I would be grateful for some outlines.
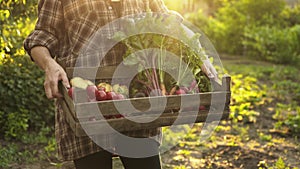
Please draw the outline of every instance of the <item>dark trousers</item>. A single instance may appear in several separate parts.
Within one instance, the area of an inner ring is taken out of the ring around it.
[[[76,169],[112,169],[112,156],[114,155],[109,152],[105,151],[101,151],[73,161],[76,167]],[[127,157],[119,156],[125,168],[126,169],[161,169],[160,156],[158,155],[154,155],[154,156],[143,158],[131,158]],[[147,146],[147,148],[141,148],[140,146],[134,145],[139,150],[143,149],[146,151],[154,151],[158,153],[158,146],[156,142],[152,142],[154,143],[149,145],[149,143],[143,146]],[[122,149],[126,151],[131,146],[122,145],[122,143],[117,146],[117,148]]]

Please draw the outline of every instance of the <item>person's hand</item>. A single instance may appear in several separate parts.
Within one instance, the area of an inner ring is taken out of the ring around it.
[[[212,64],[207,56],[205,56],[205,57],[202,61],[203,63],[201,67],[202,71],[211,79],[215,80],[216,82],[220,83],[220,80],[218,76],[218,73]],[[189,38],[191,38],[196,34],[193,31],[183,24],[181,24],[182,27],[186,33]],[[202,48],[200,41],[199,42],[199,49],[203,49]]]
[[[32,58],[35,62],[41,69],[45,71],[45,80],[44,85],[46,96],[50,99],[62,97],[63,96],[59,93],[58,84],[59,81],[62,81],[65,87],[69,88],[70,86],[66,73],[62,67],[52,58],[49,51],[47,47],[41,46],[37,46],[33,48],[32,48],[30,53]]]
[[[218,77],[218,74],[216,70],[212,64],[209,59],[205,59],[207,60],[203,60],[202,70],[210,79],[214,79],[217,83],[218,82],[220,81]]]
[[[50,99],[63,97],[59,91],[58,86],[58,82],[61,81],[62,81],[65,87],[69,88],[70,86],[69,81],[67,77],[66,73],[62,67],[58,64],[55,62],[51,63],[53,64],[48,64],[46,68],[45,69],[45,80],[44,85],[46,96]]]

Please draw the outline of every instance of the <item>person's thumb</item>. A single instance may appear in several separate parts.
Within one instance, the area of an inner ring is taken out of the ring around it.
[[[62,80],[63,84],[66,88],[70,88],[70,84],[68,79],[65,73],[63,76],[62,74]]]

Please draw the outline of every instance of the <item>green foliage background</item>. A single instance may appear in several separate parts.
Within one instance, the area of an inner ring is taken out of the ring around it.
[[[37,14],[36,8],[37,2],[36,0],[24,0],[20,1],[16,0],[11,0],[7,1],[1,1],[0,6],[0,20],[1,24],[0,45],[0,98],[1,102],[0,111],[0,124],[1,128],[0,135],[0,139],[7,139],[26,140],[26,138],[30,132],[38,132],[47,126],[53,126],[54,122],[54,110],[53,101],[47,100],[45,94],[44,95],[43,82],[44,76],[42,71],[35,65],[25,53],[22,43],[34,27]]]
[[[189,20],[202,29],[208,36],[219,52],[230,54],[249,56],[255,59],[265,60],[277,63],[300,65],[300,50],[299,46],[300,34],[299,28],[300,22],[300,5],[293,7],[288,6],[284,0],[262,0],[258,1],[250,0],[231,0],[221,4],[212,15],[206,16],[201,10],[196,13],[188,14],[186,16]]]

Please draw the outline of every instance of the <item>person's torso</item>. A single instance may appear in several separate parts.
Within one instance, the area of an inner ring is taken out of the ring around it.
[[[118,2],[112,2],[112,0],[62,0],[62,9],[64,17],[64,21],[65,33],[63,37],[65,37],[60,43],[61,51],[59,51],[61,59],[66,60],[66,66],[74,66],[77,64],[77,66],[98,66],[100,61],[104,65],[112,65],[116,64],[121,61],[124,50],[121,44],[118,45],[112,49],[106,54],[107,50],[101,47],[97,48],[97,52],[101,55],[107,55],[108,58],[95,58],[97,57],[84,58],[80,55],[81,59],[80,63],[78,65],[78,56],[82,51],[87,44],[91,44],[91,40],[96,32],[100,32],[108,40],[113,37],[114,33],[118,31],[122,25],[116,24],[111,24],[107,26],[108,24],[116,21],[120,17],[142,13],[146,11],[146,1],[142,0],[121,0]],[[111,42],[105,42],[100,45],[108,44]]]

